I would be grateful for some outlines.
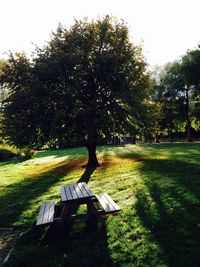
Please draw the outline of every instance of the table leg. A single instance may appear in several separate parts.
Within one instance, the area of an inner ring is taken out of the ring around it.
[[[89,200],[87,203],[87,213],[90,215],[94,215],[98,220],[102,222],[102,218],[99,213],[92,200]]]

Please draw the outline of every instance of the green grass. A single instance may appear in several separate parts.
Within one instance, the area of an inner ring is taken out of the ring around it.
[[[200,171],[200,144],[160,144],[156,145],[135,145],[98,147],[98,156],[101,162],[101,168],[85,170],[82,166],[86,163],[87,155],[85,148],[80,148],[55,151],[44,151],[37,153],[33,159],[21,162],[14,160],[8,162],[0,163],[0,192],[1,196],[0,227],[12,227],[22,231],[29,229],[19,241],[9,261],[5,266],[13,267],[34,266],[103,266],[178,266],[176,267],[187,266],[195,267],[200,266]],[[59,201],[59,186],[79,181],[86,181],[95,193],[106,192],[119,204],[122,210],[115,216],[109,215],[104,226],[94,221],[72,225],[62,236],[56,237],[51,231],[46,228],[48,238],[41,239],[44,230],[39,230],[34,227],[39,206],[42,202],[50,200]]]

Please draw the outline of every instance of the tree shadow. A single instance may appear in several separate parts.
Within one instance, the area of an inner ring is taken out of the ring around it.
[[[143,174],[144,188],[136,194],[137,201],[134,207],[144,227],[150,230],[152,237],[163,251],[163,256],[168,263],[168,266],[184,267],[188,266],[195,267],[200,266],[200,258],[199,254],[200,248],[200,227],[199,223],[200,215],[200,195],[199,191],[200,185],[200,165],[197,163],[184,161],[179,159],[175,160],[174,157],[171,159],[151,159],[145,158],[141,159],[141,163],[139,168],[141,173]],[[137,160],[133,155],[126,155],[127,158]]]
[[[0,161],[0,167],[8,165],[12,165],[17,164],[28,161],[29,159],[28,160],[24,158],[25,159],[21,158],[15,158],[17,159],[12,159],[5,161]]]
[[[18,222],[20,216],[23,212],[28,211],[29,207],[32,205],[32,201],[45,194],[49,189],[51,187],[57,183],[65,176],[79,166],[80,166],[83,161],[78,160],[70,161],[65,160],[54,165],[44,172],[37,175],[31,175],[18,182],[12,184],[7,187],[7,192],[1,197],[0,202],[1,210],[0,212],[1,216],[0,227],[7,227],[12,226]],[[35,221],[35,217],[31,220],[29,216],[23,218],[22,224],[27,226]],[[60,195],[58,194],[54,197],[55,199]],[[38,202],[38,206],[40,205]],[[59,193],[59,187],[58,190]],[[48,199],[45,200],[48,201]]]
[[[19,241],[10,260],[5,266],[10,266],[14,267],[23,266],[49,266],[77,266],[88,266],[86,267],[95,266],[112,267],[113,265],[109,252],[108,245],[108,238],[106,225],[105,221],[100,223],[95,217],[93,217],[85,222],[73,223],[67,223],[59,234],[55,231],[57,226],[41,228],[33,227],[26,233],[22,237]],[[29,186],[36,189],[34,196],[36,197],[54,183],[57,183],[63,175],[70,172],[75,166],[70,166],[63,171],[63,169],[59,171],[55,166],[52,170],[45,173],[46,181],[45,186],[41,186],[43,177],[35,177],[36,180],[31,182]],[[96,168],[87,167],[78,182],[89,182],[89,180]],[[17,186],[18,193],[13,193],[6,198],[18,197],[24,189],[27,189],[27,183],[20,190]],[[51,180],[51,175],[59,172],[54,181]],[[76,214],[77,207],[72,211]],[[22,212],[19,208],[18,214]],[[23,210],[28,207],[23,206]],[[31,196],[27,196],[28,200]],[[15,220],[18,219],[16,215]],[[41,189],[39,192],[39,186]]]
[[[77,181],[80,182],[84,182],[88,183],[90,179],[90,178],[96,169],[98,167],[90,167],[86,166],[86,168],[83,174],[79,180]]]
[[[135,207],[140,218],[143,224],[146,228],[150,230],[154,240],[159,244],[163,251],[163,255],[168,263],[168,266],[195,266],[199,266],[200,262],[199,254],[200,246],[199,247],[200,237],[199,239],[200,233],[198,227],[198,216],[196,212],[198,211],[197,207],[193,210],[191,215],[191,207],[190,203],[186,203],[183,201],[177,208],[173,208],[167,209],[167,205],[170,203],[163,201],[163,193],[156,185],[152,185],[149,189],[150,196],[156,204],[155,205],[155,209],[153,209],[148,196],[143,193],[137,194],[137,202]],[[171,193],[169,198],[178,198],[176,193]],[[185,209],[186,204],[190,206],[190,210],[189,207]],[[181,201],[179,198],[179,205]]]
[[[100,224],[95,220],[91,220],[84,223],[75,224],[66,237],[66,234],[61,236],[52,235],[44,240],[40,241],[40,233],[33,227],[28,233],[24,234],[17,244],[11,258],[5,266],[8,267],[13,267],[26,266],[33,267],[37,266],[39,267],[50,266],[59,267],[57,266],[86,267],[94,266],[99,267],[112,267],[113,265],[109,252],[108,245],[108,240],[106,224]]]

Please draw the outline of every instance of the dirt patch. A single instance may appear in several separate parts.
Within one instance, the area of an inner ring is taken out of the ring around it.
[[[3,263],[8,254],[12,248],[16,243],[16,242],[20,235],[20,232],[15,230],[12,228],[0,228],[0,265],[1,267]]]

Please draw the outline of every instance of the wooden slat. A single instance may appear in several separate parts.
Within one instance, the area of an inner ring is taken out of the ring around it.
[[[53,222],[54,218],[54,212],[55,204],[52,202],[46,202],[41,206],[40,211],[38,217],[38,219],[36,225],[40,225],[49,223]]]
[[[83,188],[85,188],[86,193],[87,191],[87,196],[91,197],[92,196],[94,195],[91,190],[84,181],[83,183],[78,183],[81,184]]]
[[[99,195],[96,195],[97,198],[103,208],[105,212],[112,212],[119,211],[120,209],[120,208],[111,198],[107,193],[103,193]]]
[[[51,205],[49,209],[49,214],[48,221],[49,223],[54,221],[54,211],[55,207],[54,203],[51,203]]]
[[[61,186],[61,197],[62,201],[72,200],[73,198],[70,191],[68,186]]]
[[[107,193],[104,193],[104,197],[109,201],[114,208],[116,210],[120,210],[120,209],[119,205],[115,202],[113,200]]]
[[[42,203],[44,204],[40,207],[40,209],[37,221],[36,225],[38,225],[42,224],[44,214],[46,203]]]
[[[78,197],[79,198],[83,198],[83,195],[78,185],[79,184],[73,184],[74,190],[75,190]]]
[[[109,212],[113,210],[113,206],[107,202],[105,198],[104,199],[104,194],[100,194],[102,195],[98,195],[96,196],[98,199],[105,212]]]
[[[80,183],[71,184],[66,186],[61,186],[61,197],[62,201],[74,200],[86,198],[94,196],[94,195],[91,190],[84,181]]]
[[[49,210],[51,205],[51,203],[47,202],[45,208],[44,216],[43,219],[42,224],[48,223],[49,214]]]
[[[73,199],[77,199],[78,197],[76,191],[74,189],[73,184],[69,184],[71,185],[67,185],[69,186],[67,187],[71,193]]]
[[[68,200],[72,200],[73,199],[70,189],[69,191],[69,186],[65,186],[64,189],[65,189],[66,199]]]
[[[79,183],[77,184],[84,198],[87,197],[88,197],[88,193],[84,186],[84,183]]]
[[[66,194],[64,186],[62,186],[60,187],[61,191],[61,197],[62,201],[66,201],[67,200],[66,195]]]

